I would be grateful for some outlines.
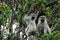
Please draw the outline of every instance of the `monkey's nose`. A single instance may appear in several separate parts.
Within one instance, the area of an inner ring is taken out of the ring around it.
[[[42,23],[44,23],[44,20],[41,20]]]

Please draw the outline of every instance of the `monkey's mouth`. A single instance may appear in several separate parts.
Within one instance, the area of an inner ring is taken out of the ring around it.
[[[44,20],[41,20],[42,23],[44,23]]]

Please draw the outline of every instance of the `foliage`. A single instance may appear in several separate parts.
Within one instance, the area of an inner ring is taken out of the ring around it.
[[[44,34],[42,37],[43,40],[59,40],[60,38],[60,32],[58,31],[54,31],[53,33],[49,34]]]
[[[15,19],[16,21],[19,20],[20,23],[20,18],[22,21],[23,22],[23,19],[25,14],[32,14],[32,13],[36,13],[37,14],[38,10],[40,12],[43,14],[43,11],[48,20],[48,23],[50,27],[56,27],[51,34],[44,34],[41,37],[44,40],[60,40],[60,32],[59,31],[60,31],[60,0],[57,1],[57,2],[54,2],[55,0],[10,0],[10,1],[6,1],[6,0],[5,1],[3,0],[3,2],[0,2],[0,27],[1,25],[4,25],[3,30],[4,30],[4,27],[6,26],[6,23],[9,23],[11,25],[13,24],[13,22]],[[16,34],[14,36],[16,36],[16,37],[12,37],[11,40],[17,40],[18,38]],[[34,38],[30,38],[31,40],[35,40],[36,38],[35,39]],[[19,25],[19,28],[18,31],[20,30],[20,25]],[[8,22],[7,22],[7,19],[8,19]],[[11,24],[11,21],[12,21],[12,24]],[[10,26],[7,27],[10,28]],[[32,33],[35,33],[35,32],[32,32]],[[15,11],[14,8],[15,8]],[[1,29],[0,29],[1,32]],[[48,4],[50,4],[48,5]],[[16,12],[18,12],[16,13]],[[56,24],[58,24],[56,25]],[[6,29],[6,30],[8,30]],[[11,29],[13,31],[12,29]],[[56,30],[58,30],[56,31]],[[2,35],[0,34],[0,35]],[[1,0],[2,1],[2,0]],[[11,2],[11,3],[10,3]],[[58,2],[58,3],[57,3]],[[42,12],[41,11],[42,11]],[[38,13],[39,14],[39,13]],[[13,20],[12,20],[13,19]],[[22,25],[22,24],[21,24]],[[2,31],[3,32],[3,31]],[[18,32],[19,33],[19,32]],[[3,34],[3,33],[2,33]],[[16,38],[17,37],[17,38]]]
[[[0,5],[0,11],[1,13],[0,18],[1,24],[5,23],[2,21],[6,21],[8,17],[9,18],[11,15],[12,10],[8,7],[8,5],[4,3],[3,5]]]

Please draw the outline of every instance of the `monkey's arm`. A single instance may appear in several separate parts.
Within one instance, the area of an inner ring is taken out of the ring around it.
[[[47,33],[51,34],[51,29],[50,29],[48,24],[45,24],[44,29],[44,34]]]
[[[48,25],[47,30],[49,34],[51,34],[51,30]]]

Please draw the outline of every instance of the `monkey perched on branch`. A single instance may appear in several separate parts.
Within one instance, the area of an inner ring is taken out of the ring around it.
[[[41,34],[45,33],[43,34],[48,33],[50,34],[51,33],[51,29],[50,29],[48,24],[47,23],[47,18],[44,16],[40,16],[38,22],[37,27],[37,31]]]

